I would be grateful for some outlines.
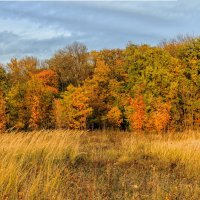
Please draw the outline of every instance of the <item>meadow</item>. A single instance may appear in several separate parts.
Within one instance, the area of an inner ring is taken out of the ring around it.
[[[0,199],[6,200],[25,199],[30,200],[35,199],[39,200],[68,199],[73,200],[78,199],[82,200],[91,199],[102,200],[113,199],[126,200],[124,199],[169,200],[179,199],[198,200],[200,197],[200,132],[196,131],[189,131],[174,134],[170,133],[162,135],[142,134],[112,131],[105,131],[97,132],[57,130],[53,131],[15,132],[0,134]]]

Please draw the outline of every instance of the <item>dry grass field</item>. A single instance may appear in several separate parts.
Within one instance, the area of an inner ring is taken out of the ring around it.
[[[0,134],[0,199],[16,200],[17,199],[36,200],[57,199],[61,200],[66,199],[74,200],[78,199],[83,200],[94,199],[98,200],[117,199],[121,200],[125,199],[170,200],[180,199],[181,200],[200,200],[200,133],[196,132],[189,132],[173,134],[159,135],[146,135],[109,131],[111,132],[96,132],[64,131],[45,131],[26,133],[5,133]]]

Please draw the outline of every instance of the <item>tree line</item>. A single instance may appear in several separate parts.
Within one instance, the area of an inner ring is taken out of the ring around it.
[[[29,130],[63,128],[70,129],[118,129],[123,130],[163,132],[168,130],[181,131],[181,130],[198,128],[200,124],[200,38],[191,38],[190,37],[164,42],[158,46],[140,45],[129,43],[125,49],[106,49],[99,51],[92,51],[88,52],[84,44],[76,42],[58,51],[49,59],[43,62],[33,57],[26,57],[22,59],[13,58],[5,65],[0,65],[0,130]]]

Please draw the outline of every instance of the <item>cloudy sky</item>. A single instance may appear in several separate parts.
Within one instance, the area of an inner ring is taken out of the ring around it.
[[[55,51],[75,41],[82,42],[86,44],[89,50],[95,49],[112,48],[123,48],[130,41],[137,44],[144,43],[155,45],[164,39],[169,39],[181,34],[200,35],[200,0],[191,0],[165,1],[164,0],[151,2],[146,1],[138,2],[83,2],[52,2],[0,2],[0,62],[5,63],[12,57],[16,57],[20,58],[27,55],[37,56],[38,58],[43,59],[50,57]]]

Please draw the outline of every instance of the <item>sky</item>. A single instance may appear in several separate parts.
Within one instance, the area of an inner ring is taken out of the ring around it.
[[[189,35],[196,36],[200,35],[200,2],[199,0],[155,1],[141,1],[126,1],[122,2],[116,1],[103,1],[99,2],[79,1],[58,2],[54,1],[48,2],[32,2],[28,1],[18,2],[12,2],[0,1],[0,63],[7,63],[12,57],[21,58],[27,56],[34,56],[40,59],[48,59],[59,49],[64,47],[75,41],[81,42],[85,44],[89,50],[98,50],[106,48],[123,48],[130,42],[137,44],[147,43],[145,44],[156,45],[166,39],[172,39],[179,35]]]

